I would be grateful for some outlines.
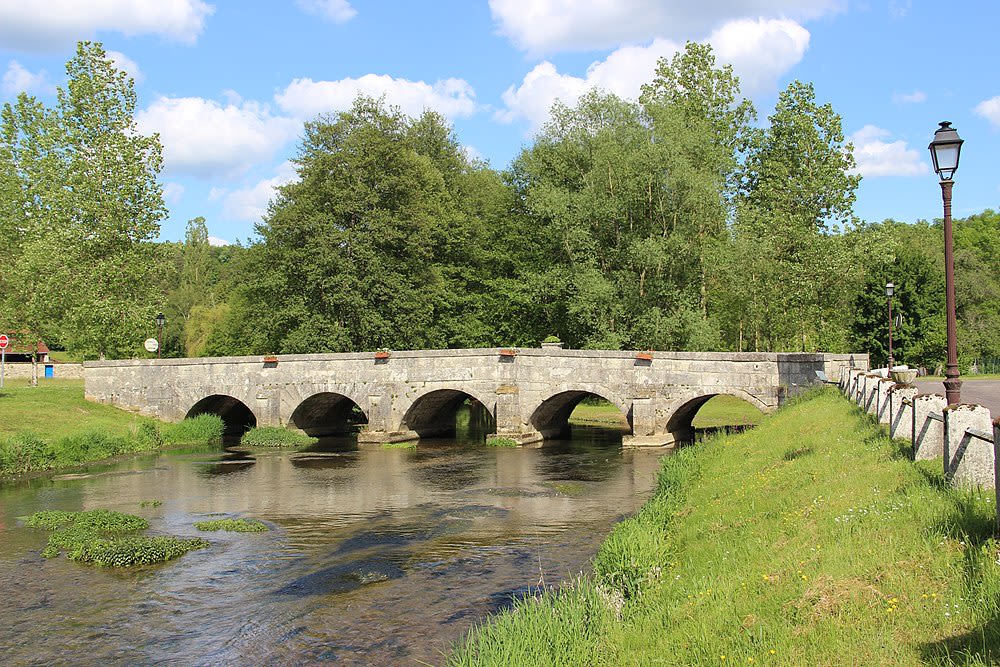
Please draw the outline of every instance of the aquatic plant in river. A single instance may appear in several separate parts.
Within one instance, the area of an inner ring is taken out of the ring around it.
[[[178,557],[191,550],[207,547],[210,543],[200,538],[180,538],[173,536],[145,536],[136,534],[148,528],[148,521],[138,516],[100,509],[80,512],[60,511],[41,511],[29,516],[24,523],[29,527],[40,528],[52,531],[47,544],[41,553],[42,557],[51,558],[63,553],[71,560],[111,567],[129,567],[167,561]]]

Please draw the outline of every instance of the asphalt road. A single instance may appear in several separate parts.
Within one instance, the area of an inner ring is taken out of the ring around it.
[[[1000,380],[978,380],[962,377],[963,383],[961,389],[961,403],[978,404],[988,408],[995,419],[1000,416]],[[918,380],[919,394],[937,394],[944,395],[944,387],[940,380]]]

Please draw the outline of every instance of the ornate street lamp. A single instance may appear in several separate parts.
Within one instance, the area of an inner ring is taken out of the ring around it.
[[[945,264],[946,290],[947,346],[946,379],[944,383],[947,402],[951,405],[960,403],[961,380],[957,360],[957,325],[954,271],[951,203],[954,172],[958,169],[961,148],[964,143],[949,121],[941,122],[929,147],[935,171],[939,176],[944,210]]]
[[[892,299],[894,294],[895,284],[889,281],[885,286],[885,296],[887,297],[888,305],[889,336],[888,341],[888,376],[891,376],[894,364],[893,353],[893,340],[892,336],[893,332]]]
[[[158,328],[157,333],[157,358],[160,359],[161,357],[162,337],[162,330],[164,325],[166,321],[165,315],[161,312],[157,314],[155,320]]]

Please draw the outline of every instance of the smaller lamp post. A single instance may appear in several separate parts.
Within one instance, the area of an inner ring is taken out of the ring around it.
[[[951,203],[952,197],[953,177],[958,167],[961,148],[964,142],[948,121],[939,122],[940,127],[935,131],[934,138],[928,147],[930,151],[935,172],[939,175],[943,201],[944,219],[947,352],[945,389],[947,404],[952,405],[960,403],[961,380],[957,361],[957,322],[955,292]]]
[[[157,326],[157,358],[160,359],[161,357],[162,339],[162,330],[166,320],[165,315],[161,312],[157,314],[155,319]]]
[[[895,285],[891,282],[887,282],[885,286],[885,293],[888,303],[888,319],[889,325],[888,334],[888,375],[891,376],[894,364],[893,353],[893,326],[892,303],[892,298],[894,294]]]

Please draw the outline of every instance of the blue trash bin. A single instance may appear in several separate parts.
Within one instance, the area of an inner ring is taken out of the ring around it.
[[[44,371],[44,378],[54,378],[54,368],[53,364],[45,364]]]

